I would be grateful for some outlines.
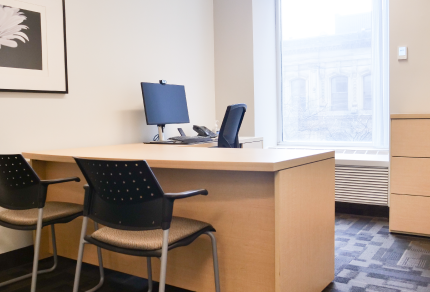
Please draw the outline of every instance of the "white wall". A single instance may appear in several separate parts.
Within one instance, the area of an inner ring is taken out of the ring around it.
[[[255,131],[254,122],[254,79],[253,56],[253,29],[252,0],[214,0],[214,18],[215,40],[215,69],[216,115],[220,127],[228,104],[245,103],[248,107],[242,125],[240,132],[240,136],[254,136]]]
[[[66,0],[67,40],[69,75],[69,95],[17,93],[0,93],[0,153],[17,153],[25,151],[141,142],[151,140],[157,132],[156,126],[147,126],[145,121],[140,82],[156,82],[160,79],[166,79],[168,83],[185,85],[190,117],[190,125],[181,125],[187,134],[192,135],[192,124],[212,126],[215,120],[214,49],[213,0],[129,0],[120,2],[109,0]],[[0,228],[0,253],[31,244],[31,236],[28,232],[22,239],[22,232],[10,232]],[[166,126],[166,136],[178,136],[177,125]]]
[[[430,64],[430,54],[428,53],[430,45],[430,39],[427,32],[430,27],[430,19],[427,14],[430,10],[430,1],[426,0],[390,0],[390,114],[399,114],[430,113],[430,83],[428,80]],[[408,46],[408,60],[397,60],[397,52],[398,46]]]
[[[248,107],[240,132],[241,136],[263,136],[265,147],[275,146],[277,142],[277,98],[276,67],[275,0],[214,0],[215,53],[216,116],[221,124],[227,105],[244,102]]]

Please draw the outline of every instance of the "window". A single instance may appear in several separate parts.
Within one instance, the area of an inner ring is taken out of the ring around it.
[[[343,76],[339,76],[341,77],[335,77],[332,79],[331,86],[331,110],[334,111],[347,111],[348,109],[348,78]]]
[[[301,130],[305,129],[306,125],[305,121],[304,114],[306,111],[306,80],[302,79],[296,79],[292,81],[291,82],[291,106],[293,109],[293,111],[297,113],[297,127],[300,131]]]
[[[371,76],[369,75],[367,75],[363,77],[363,109],[366,110],[372,110],[372,101],[371,82]]]
[[[280,144],[299,145],[339,146],[388,148],[388,126],[389,122],[388,93],[388,0],[279,0],[281,48],[281,117]]]
[[[296,79],[291,82],[291,95],[293,102],[295,104],[297,112],[304,112],[306,109],[306,81],[303,79]]]

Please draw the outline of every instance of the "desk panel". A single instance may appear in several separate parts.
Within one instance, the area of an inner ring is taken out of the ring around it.
[[[334,159],[327,160],[281,171],[276,174],[276,257],[278,265],[276,275],[276,292],[293,291],[322,291],[334,278],[334,271],[335,267],[334,256],[335,218],[335,196],[334,173],[335,166]]]
[[[240,292],[259,291],[273,292],[275,288],[274,278],[275,270],[275,236],[274,173],[260,172],[237,172],[182,170],[153,168],[154,172],[165,192],[179,192],[184,190],[206,188],[209,192],[209,196],[201,196],[175,201],[174,215],[209,222],[216,228],[220,269],[221,285],[223,291],[236,291]],[[189,246],[179,248],[169,252],[167,275],[167,284],[195,291],[214,291],[213,266],[210,239],[203,235]],[[82,182],[50,188],[47,200],[63,201],[83,204],[84,186],[85,182],[76,164],[66,163],[45,162],[47,177],[72,176],[81,176]],[[82,219],[80,218],[70,223],[56,226],[58,249],[58,254],[76,260]],[[145,259],[123,255],[103,250],[105,267],[111,269],[146,278],[147,276]],[[85,249],[84,262],[97,265],[97,254],[94,246],[88,245]],[[159,277],[159,259],[153,259],[153,276],[156,281]]]
[[[174,215],[209,222],[216,228],[222,291],[247,292],[275,292],[292,291],[319,292],[334,279],[334,152],[246,149],[212,149],[175,147],[174,155],[195,153],[191,156],[177,158],[165,148],[170,146],[117,145],[111,146],[26,154],[32,161],[37,172],[45,179],[78,176],[83,180],[79,183],[69,183],[50,186],[47,200],[83,203],[85,180],[71,156],[132,159],[147,159],[165,192],[178,192],[193,189],[207,188],[209,195],[175,201]],[[205,292],[215,292],[210,239],[206,236],[202,236],[189,246],[170,251],[168,257],[167,284],[194,291]],[[67,224],[57,224],[56,229],[59,255],[76,260],[82,217]],[[147,277],[145,259],[114,253],[103,250],[105,267],[141,277]],[[89,245],[85,247],[84,262],[97,264],[97,254],[94,246]],[[45,257],[52,253],[52,247],[48,244],[49,231],[45,229],[42,250]],[[153,259],[154,279],[159,279],[159,259]]]

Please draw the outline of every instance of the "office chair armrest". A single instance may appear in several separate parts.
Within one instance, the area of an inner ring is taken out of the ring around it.
[[[162,229],[165,230],[170,228],[171,220],[172,222],[173,210],[173,206],[176,199],[181,199],[190,197],[198,195],[208,195],[208,191],[205,189],[201,189],[197,190],[192,190],[179,193],[165,193],[164,196],[167,199],[163,205],[163,218]]]
[[[71,177],[69,178],[56,179],[50,180],[41,180],[40,183],[44,185],[48,185],[61,183],[73,181],[78,182],[80,182],[80,178],[78,177]]]
[[[79,182],[80,180],[80,178],[76,177],[73,177],[69,178],[60,179],[46,180],[41,180],[40,182],[39,197],[38,208],[43,208],[45,205],[47,195],[48,187],[48,186],[52,184],[56,184],[66,182],[74,181]]]
[[[202,189],[198,190],[192,190],[179,193],[165,193],[165,197],[171,199],[179,199],[186,198],[198,195],[208,195],[208,191],[205,189]]]

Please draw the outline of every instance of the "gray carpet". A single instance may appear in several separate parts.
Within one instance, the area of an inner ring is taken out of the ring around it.
[[[387,292],[402,292],[411,291],[430,292],[430,239],[421,237],[391,234],[389,232],[387,219],[337,214],[336,219],[336,231],[335,235],[336,245],[335,272],[335,281],[323,292],[360,292],[364,291]]]
[[[361,292],[365,291],[380,292],[393,292],[422,291],[430,292],[430,239],[419,237],[388,234],[388,221],[380,218],[363,217],[338,214],[336,218],[336,246],[335,281],[323,292]],[[76,262],[71,260],[60,257],[58,270],[50,274],[40,275],[38,279],[38,292],[63,292],[72,290]],[[117,272],[106,270],[106,283],[98,292],[115,292],[119,291],[140,292],[146,291],[146,280]],[[84,264],[80,291],[84,291],[96,285],[98,281],[98,267]],[[0,269],[0,282],[4,281],[31,271],[31,263],[11,269]],[[3,292],[29,292],[30,279],[0,289]],[[41,260],[41,268],[50,267],[52,259]],[[168,286],[165,291],[177,292],[186,290]],[[156,286],[154,291],[158,290]]]

